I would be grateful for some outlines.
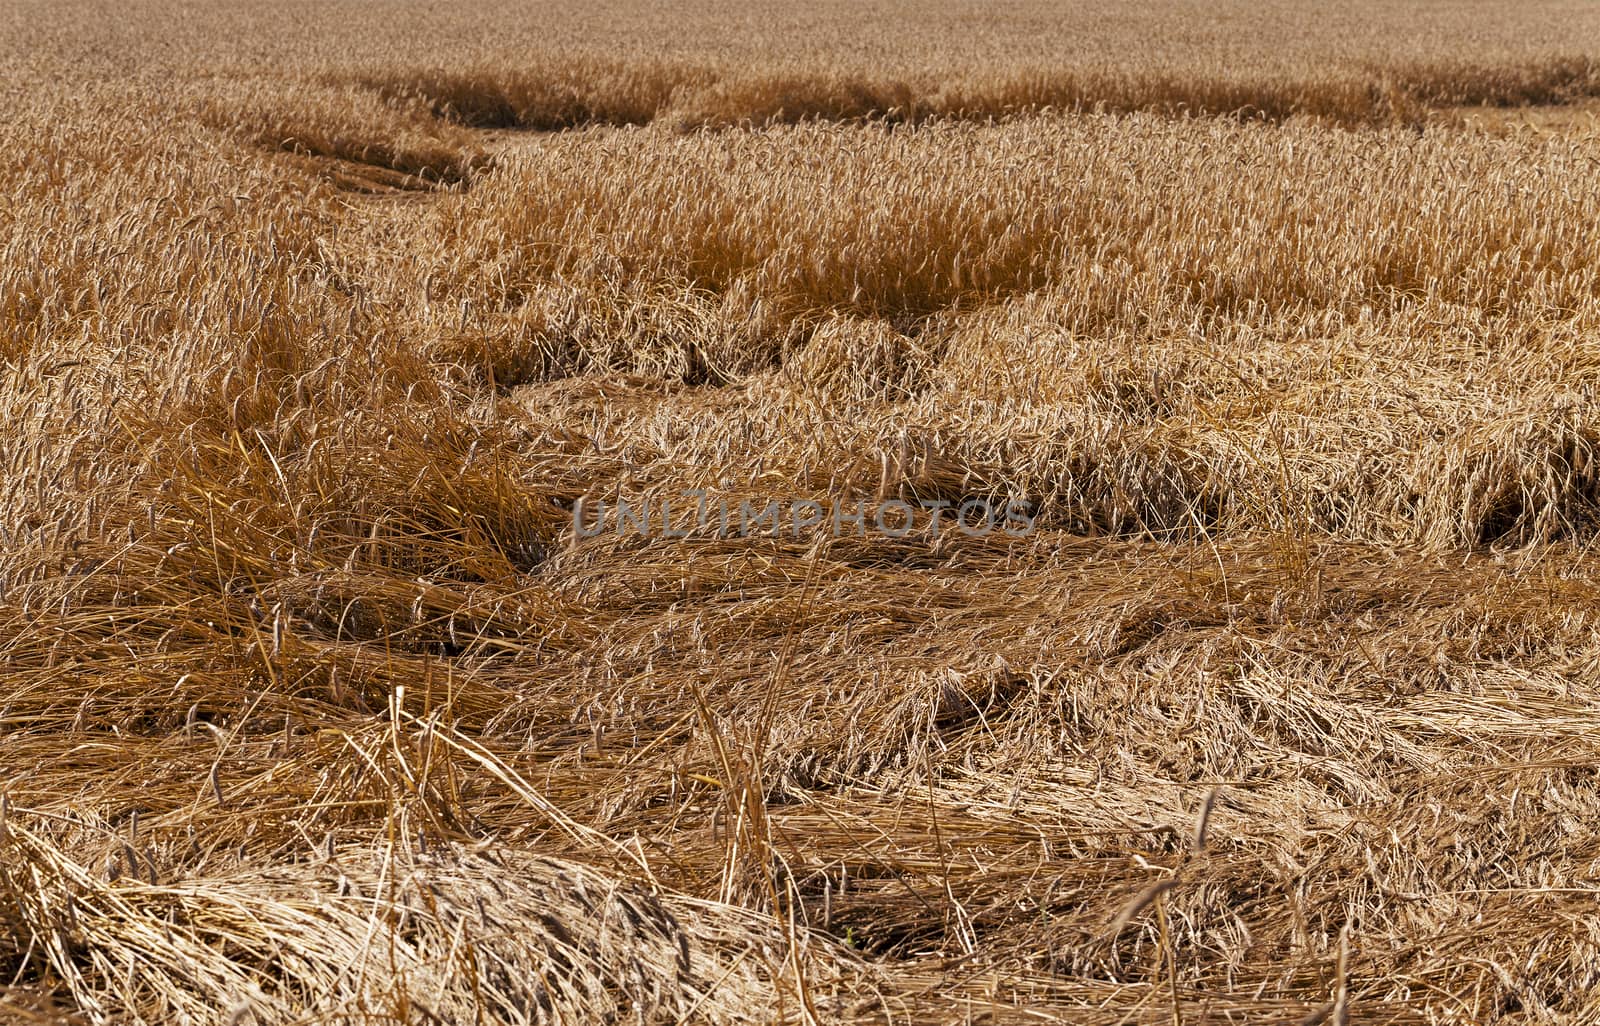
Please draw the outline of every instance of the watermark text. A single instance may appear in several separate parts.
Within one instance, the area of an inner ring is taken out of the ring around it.
[[[875,535],[900,539],[925,530],[933,539],[948,531],[980,538],[997,531],[1019,537],[1031,534],[1035,524],[1028,504],[1014,500],[999,502],[985,498],[969,498],[961,501],[920,499],[914,502],[896,499],[870,504],[862,500],[826,502],[809,499],[729,500],[696,488],[672,497],[600,500],[580,499],[573,506],[572,519],[575,536],[587,539],[605,534],[673,539],[702,538],[787,537],[797,539],[825,532],[835,537]]]

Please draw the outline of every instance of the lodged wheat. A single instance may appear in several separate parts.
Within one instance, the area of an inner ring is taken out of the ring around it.
[[[852,4],[520,4],[146,4],[130,19],[89,0],[14,0],[0,32],[0,417],[0,1019],[83,1023],[404,1022],[1591,1022],[1600,1003],[1594,916],[1600,696],[1600,409],[1600,147],[1595,12],[1584,5],[1205,3]],[[694,497],[714,509],[916,507],[1014,503],[1031,531],[727,531],[695,514]],[[573,529],[582,500],[677,511],[639,531]]]

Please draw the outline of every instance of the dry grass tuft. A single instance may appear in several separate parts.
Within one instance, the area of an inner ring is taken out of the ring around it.
[[[48,936],[50,940],[19,968],[23,974],[50,972],[90,1016],[138,1023],[288,1021],[311,1014],[326,1020],[545,1022],[551,1019],[629,1016],[645,1021],[755,1022],[796,1018],[783,938],[766,918],[704,903],[664,900],[650,889],[556,859],[510,856],[446,846],[380,857],[329,849],[313,862],[166,885],[138,880],[140,857],[131,846],[108,880],[41,833],[11,825],[0,889],[14,918],[5,925],[12,937]]]

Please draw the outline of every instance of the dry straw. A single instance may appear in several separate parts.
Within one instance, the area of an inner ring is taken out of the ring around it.
[[[1595,1017],[1599,652],[1596,630],[1600,162],[1585,112],[1596,91],[1591,16],[1557,4],[1402,10],[1372,3],[1307,19],[1303,4],[1012,4],[975,25],[954,5],[759,9],[746,25],[717,4],[613,5],[604,19],[491,4],[471,16],[421,5],[146,5],[137,21],[92,16],[87,4],[16,0],[0,70],[10,115],[0,130],[0,1019],[82,1023],[983,1022],[1589,1022]],[[1030,536],[576,537],[570,516],[580,496],[655,502],[695,489],[724,502],[1019,502],[1038,520]]]

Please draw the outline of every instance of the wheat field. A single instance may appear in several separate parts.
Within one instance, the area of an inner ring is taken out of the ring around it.
[[[1600,3],[1197,1],[596,4],[9,0],[0,25],[0,789],[0,1022],[80,1024],[983,1023],[1600,1023]],[[869,529],[886,509],[1013,508],[1029,530]],[[783,504],[773,530],[727,531],[726,512]],[[783,519],[796,507],[858,510],[860,529]],[[607,530],[606,503],[657,517]]]

